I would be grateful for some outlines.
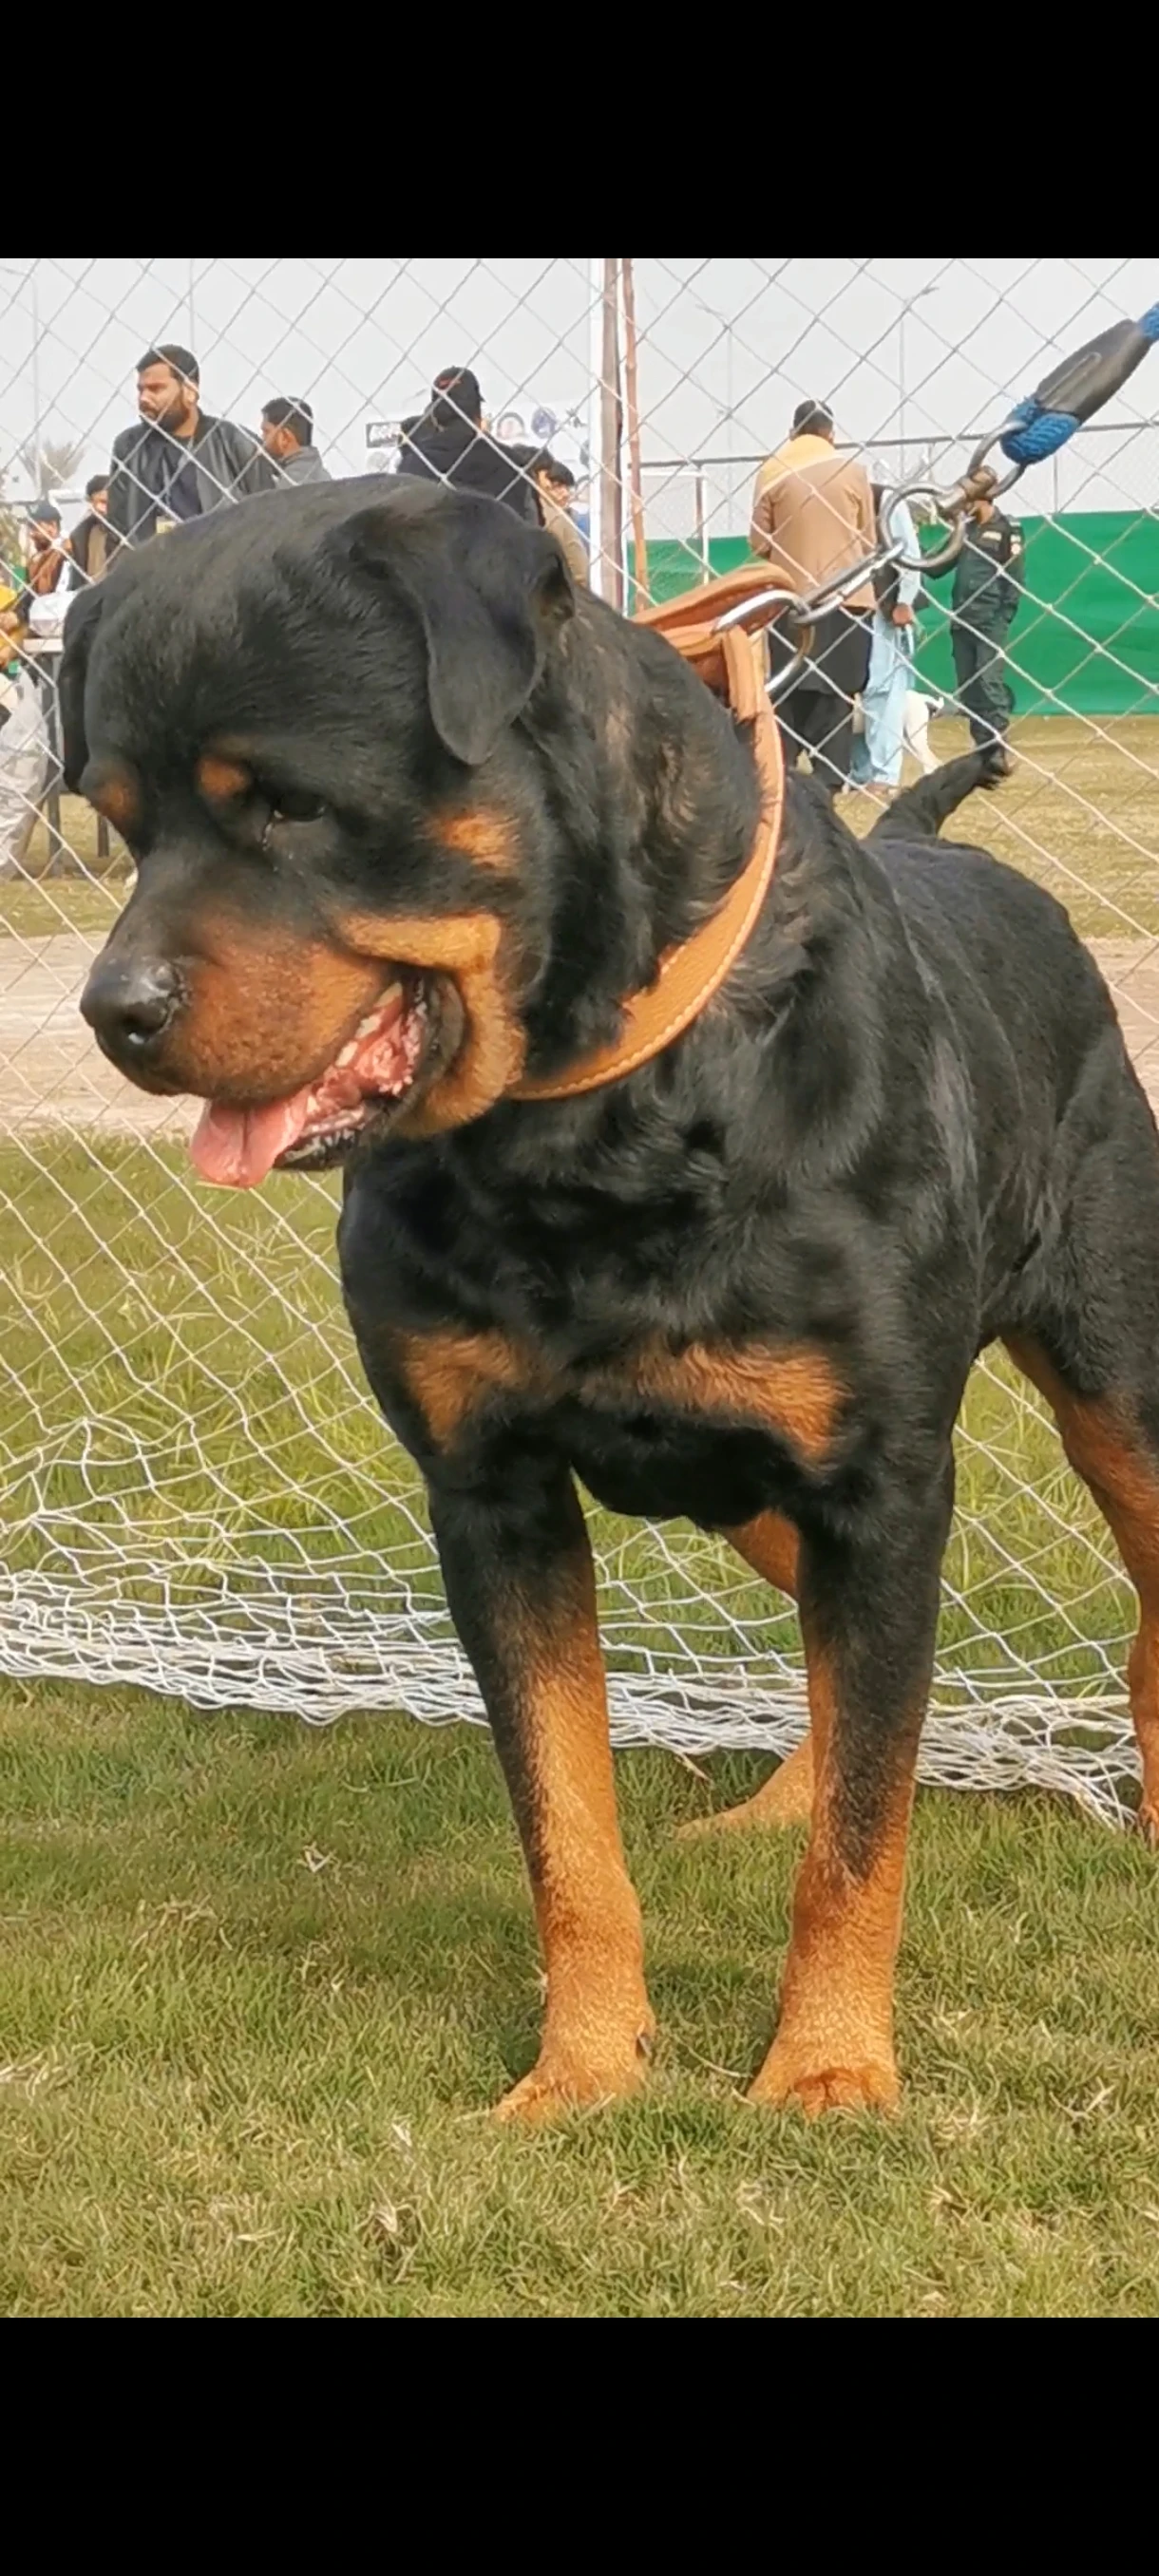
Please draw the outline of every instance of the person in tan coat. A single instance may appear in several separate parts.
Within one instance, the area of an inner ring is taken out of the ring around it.
[[[795,591],[804,592],[867,557],[875,542],[875,513],[867,471],[855,458],[836,452],[832,414],[821,404],[809,400],[796,407],[790,441],[759,467],[754,490],[750,541]],[[789,761],[807,749],[813,773],[834,796],[848,784],[852,759],[854,701],[867,682],[874,603],[873,585],[867,578],[846,601],[817,619],[810,662],[777,708]],[[791,648],[786,636],[773,627],[771,652],[783,662]]]

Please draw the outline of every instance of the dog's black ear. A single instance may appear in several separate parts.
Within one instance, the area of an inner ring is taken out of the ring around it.
[[[75,596],[68,609],[64,629],[64,645],[58,679],[58,687],[64,787],[75,794],[89,757],[84,717],[85,688],[92,644],[107,603],[105,584],[92,584]]]
[[[419,614],[426,644],[428,701],[435,728],[448,751],[470,767],[482,762],[527,703],[540,676],[553,633],[575,612],[573,581],[556,541],[546,532],[523,523],[502,503],[466,493],[437,496],[421,484],[361,513],[347,526],[356,560],[396,581]]]

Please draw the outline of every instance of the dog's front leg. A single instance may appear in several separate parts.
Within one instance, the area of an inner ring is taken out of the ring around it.
[[[811,1533],[800,1554],[799,1599],[807,1666],[815,1777],[810,1839],[796,1885],[778,2032],[751,2089],[751,2098],[769,2105],[792,2100],[812,2114],[831,2107],[891,2106],[898,2090],[893,2038],[893,1990],[915,1762],[933,1662],[942,1555],[952,1507],[952,1463],[947,1459],[922,1488],[894,1494],[838,1538]]]
[[[430,1490],[431,1512],[451,1611],[482,1690],[527,1857],[546,1975],[545,2021],[539,2060],[500,2105],[502,2116],[541,2119],[637,2089],[645,2070],[654,2026],[645,1986],[640,1909],[625,1866],[618,1824],[592,1560],[584,1518],[568,1471],[553,1456],[515,1454],[505,1441],[501,1476],[473,1475],[468,1485],[435,1481]]]

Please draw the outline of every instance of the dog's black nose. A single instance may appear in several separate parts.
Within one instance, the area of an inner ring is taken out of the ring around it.
[[[98,959],[83,990],[80,1008],[106,1054],[129,1069],[146,1060],[172,1020],[181,994],[177,971],[166,962],[118,961]]]

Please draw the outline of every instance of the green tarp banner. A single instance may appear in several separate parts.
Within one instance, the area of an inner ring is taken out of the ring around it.
[[[1159,517],[1150,513],[1077,513],[1053,519],[1023,517],[1026,546],[1026,594],[1010,636],[1009,669],[1018,715],[1075,714],[1110,716],[1159,713]],[[953,574],[930,584],[931,605],[922,611],[919,670],[934,688],[952,690],[953,672],[945,609]],[[670,540],[648,544],[649,585],[655,600],[681,593],[702,578],[703,567],[693,546]],[[712,572],[721,573],[751,559],[743,539],[724,539],[710,543]]]

